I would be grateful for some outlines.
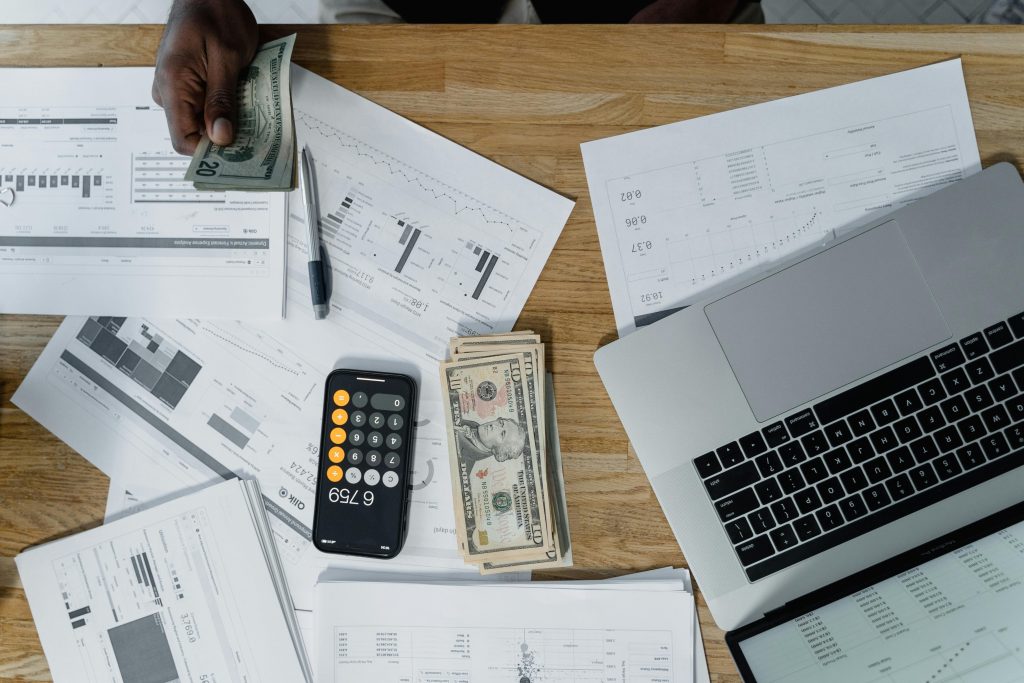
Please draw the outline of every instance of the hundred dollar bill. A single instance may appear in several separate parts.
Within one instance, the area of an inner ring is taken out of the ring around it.
[[[447,394],[446,409],[456,522],[466,557],[470,562],[495,561],[514,561],[533,557],[544,558],[549,547],[550,532],[544,519],[543,480],[539,450],[535,440],[525,376],[519,354],[441,364],[441,382]]]
[[[290,90],[290,62],[295,39],[295,34],[259,46],[253,60],[241,76],[238,88],[238,123],[234,143],[225,147],[215,145],[204,134],[195,152],[185,178],[200,190],[290,191],[294,186],[295,135]]]

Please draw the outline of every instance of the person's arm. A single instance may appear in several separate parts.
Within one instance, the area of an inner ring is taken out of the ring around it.
[[[182,154],[192,155],[204,131],[218,145],[229,145],[234,139],[236,110],[236,91],[240,72],[252,61],[258,42],[258,30],[254,15],[243,0],[175,0],[158,50],[152,96],[156,103],[165,109],[173,149]]]
[[[735,11],[738,4],[737,0],[657,0],[641,10],[631,19],[631,23],[726,23]]]

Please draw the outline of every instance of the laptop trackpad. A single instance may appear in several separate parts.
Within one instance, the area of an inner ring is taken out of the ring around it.
[[[764,421],[949,338],[950,333],[897,223],[893,220],[832,247],[706,306],[705,311],[757,421]]]

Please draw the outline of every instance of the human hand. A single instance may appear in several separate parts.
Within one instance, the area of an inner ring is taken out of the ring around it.
[[[154,101],[164,108],[173,147],[179,154],[192,155],[204,131],[216,145],[228,145],[235,139],[236,93],[240,73],[253,59],[258,42],[258,30],[254,15],[243,0],[175,0],[159,47],[152,93]]]

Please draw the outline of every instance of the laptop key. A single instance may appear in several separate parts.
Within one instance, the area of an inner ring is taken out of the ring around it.
[[[815,489],[809,487],[793,496],[798,508],[802,514],[807,514],[821,507],[822,503]]]
[[[1024,425],[1017,424],[1008,428],[1003,432],[1010,446],[1011,450],[1015,450],[1024,449]]]
[[[925,405],[930,406],[946,398],[947,395],[940,379],[936,378],[925,383],[918,387],[918,391]]]
[[[933,462],[936,472],[941,480],[946,480],[961,473],[964,470],[954,455],[954,453],[940,457]]]
[[[979,444],[969,444],[957,450],[956,455],[965,471],[981,465],[985,463],[985,457]]]
[[[730,468],[743,462],[744,457],[737,443],[731,442],[715,450],[724,468]]]
[[[768,531],[776,526],[775,520],[767,507],[756,510],[747,517],[756,534]]]
[[[801,541],[806,541],[821,534],[821,529],[813,515],[805,515],[793,523],[797,535]]]
[[[859,494],[854,494],[843,500],[838,504],[848,522],[852,521],[867,514],[868,511],[864,503]]]
[[[797,544],[798,540],[794,531],[791,525],[787,524],[786,526],[780,527],[772,530],[769,535],[777,550],[781,552],[790,548]]]
[[[722,470],[722,466],[714,452],[710,452],[694,459],[694,464],[697,471],[700,476],[705,479],[713,475]]]
[[[1000,433],[995,433],[985,437],[981,442],[983,450],[989,460],[997,459],[1009,453],[1009,445],[1004,436]]]
[[[971,409],[977,412],[984,410],[994,404],[994,400],[991,393],[985,385],[980,385],[973,388],[964,394],[966,400]]]
[[[798,469],[790,469],[784,471],[778,476],[777,480],[783,491],[787,494],[793,493],[804,488],[806,484]]]
[[[966,371],[968,376],[974,384],[980,384],[986,382],[995,377],[995,372],[987,357],[981,357],[967,364]]]
[[[876,422],[880,426],[887,425],[898,419],[899,415],[892,400],[886,399],[880,403],[872,406],[870,410]]]
[[[885,482],[886,489],[894,501],[898,501],[910,496],[914,493],[914,488],[909,478],[906,474],[902,474]]]
[[[887,454],[886,458],[893,472],[901,472],[911,468],[916,464],[908,446],[901,446],[901,447]]]
[[[1024,420],[1024,395],[1013,398],[1005,404],[1010,415],[1012,421]]]
[[[960,345],[967,360],[972,360],[981,356],[989,351],[987,344],[981,332],[970,335],[960,340]]]
[[[827,438],[832,447],[838,447],[846,443],[854,437],[843,419],[830,425],[824,429]]]
[[[771,505],[770,508],[775,518],[780,525],[788,523],[797,518],[799,514],[795,504],[792,499],[787,498]]]
[[[762,504],[766,505],[782,498],[783,494],[777,482],[772,479],[759,482],[754,485],[755,493]]]
[[[917,418],[920,425],[924,432],[931,432],[936,430],[945,425],[945,420],[938,406],[934,406],[918,413]]]
[[[780,472],[783,468],[782,462],[776,453],[772,451],[759,456],[754,460],[763,478],[768,478]]]
[[[862,410],[849,417],[849,421],[853,432],[856,436],[861,436],[870,432],[876,428],[874,420],[868,410]]]
[[[735,518],[746,514],[759,507],[759,503],[756,496],[751,488],[748,488],[720,500],[715,503],[719,516],[724,523]]]
[[[893,428],[897,436],[901,443],[907,443],[915,439],[920,437],[923,433],[915,418],[911,416],[894,423]]]
[[[965,442],[973,441],[980,438],[986,434],[987,430],[982,422],[980,417],[975,414],[958,422],[957,426]]]
[[[838,448],[831,451],[824,456],[826,466],[831,474],[837,474],[849,468],[853,464],[845,449]]]
[[[839,419],[912,387],[934,376],[935,371],[929,357],[921,357],[816,404],[814,410],[823,424],[829,424]]]
[[[856,467],[840,474],[840,480],[845,490],[849,492],[858,491],[868,487],[868,482],[861,467]]]
[[[884,456],[880,456],[864,464],[864,468],[868,479],[871,483],[878,483],[892,476],[891,470]]]
[[[951,396],[959,393],[969,388],[971,383],[965,372],[962,368],[957,368],[942,375],[941,379],[946,392]]]
[[[993,350],[1006,345],[1013,341],[1013,335],[1008,325],[1004,322],[1000,322],[990,327],[984,329],[984,334],[989,345]]]
[[[805,460],[807,456],[799,442],[794,441],[781,445],[777,451],[786,467],[793,467]]]
[[[855,463],[862,464],[876,455],[868,437],[862,437],[849,443],[846,448],[848,453]]]
[[[1019,391],[1024,391],[1024,368],[1020,368],[1013,371],[1012,374]]]
[[[824,435],[821,431],[816,431],[804,437],[801,441],[805,451],[809,457],[822,454],[829,449],[829,445]]]
[[[933,485],[937,482],[935,471],[930,463],[923,463],[912,469],[909,473],[914,484],[917,490],[920,491]]]
[[[730,539],[734,545],[741,543],[753,537],[753,532],[750,525],[745,518],[740,518],[726,524],[725,528]]]
[[[902,416],[910,415],[921,409],[923,405],[917,393],[914,389],[909,389],[896,395],[895,402]]]
[[[814,513],[823,532],[827,532],[842,525],[843,521],[842,515],[836,505],[830,505]]]
[[[761,454],[768,450],[768,447],[760,432],[754,432],[743,437],[739,440],[740,446],[744,454],[748,458],[752,458]]]
[[[918,463],[926,462],[939,455],[940,453],[931,436],[927,435],[909,444],[910,449]]]
[[[956,395],[944,401],[940,404],[941,409],[946,420],[951,423],[961,419],[969,415],[970,411],[962,396]]]
[[[817,489],[822,500],[826,504],[834,502],[846,494],[837,477],[832,477],[818,484]]]
[[[1007,372],[1024,365],[1024,340],[1019,340],[1008,346],[993,352],[990,357],[995,371],[1001,374]]]
[[[994,398],[998,402],[1002,402],[1014,396],[1017,392],[1014,382],[1008,374],[1004,374],[994,379],[988,383],[988,387]]]
[[[747,566],[763,560],[775,553],[773,546],[767,535],[763,535],[745,542],[736,547],[737,555],[742,565]]]
[[[761,479],[753,462],[745,462],[705,481],[705,487],[713,501],[753,484]]]
[[[884,453],[896,447],[899,443],[891,427],[886,426],[872,433],[870,437],[873,446],[878,453]]]
[[[784,419],[793,438],[798,438],[820,427],[818,420],[810,409],[807,409]]]
[[[954,450],[963,445],[963,441],[958,430],[955,426],[951,425],[944,428],[935,434],[934,438],[940,452],[944,454]]]
[[[828,472],[823,460],[820,456],[800,465],[800,470],[808,484],[814,484],[823,480],[828,476]]]
[[[1024,337],[1024,312],[1023,312],[1010,318],[1008,322],[1015,336],[1019,339]]]
[[[1010,424],[1010,418],[1005,408],[1001,404],[997,404],[983,412],[981,416],[985,427],[990,431],[997,431],[1004,428]]]
[[[770,448],[775,448],[789,441],[790,436],[784,424],[780,421],[762,429],[762,435]]]
[[[873,512],[892,502],[884,484],[878,484],[863,491],[863,497],[869,511]]]
[[[959,346],[955,343],[949,345],[931,353],[930,356],[938,371],[943,372],[959,366],[966,362],[966,360]]]

